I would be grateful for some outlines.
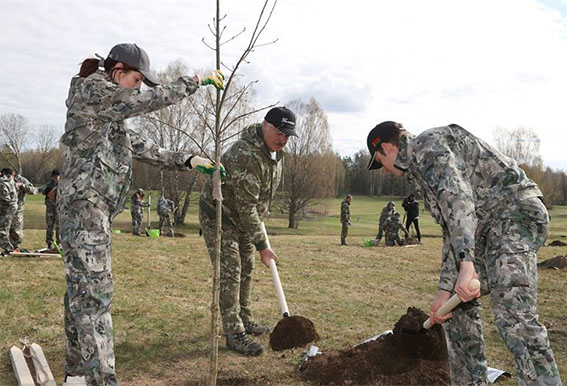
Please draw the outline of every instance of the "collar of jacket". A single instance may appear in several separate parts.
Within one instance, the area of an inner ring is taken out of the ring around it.
[[[285,155],[285,151],[283,150],[276,152],[276,160],[273,159],[264,141],[262,133],[262,124],[254,124],[245,129],[241,138],[241,139],[250,143],[259,148],[261,151],[267,158],[275,163],[279,162]]]
[[[411,164],[411,160],[413,152],[413,140],[415,136],[409,132],[406,131],[403,135],[400,136],[398,147],[398,154],[396,159],[393,165],[404,171],[408,171]]]

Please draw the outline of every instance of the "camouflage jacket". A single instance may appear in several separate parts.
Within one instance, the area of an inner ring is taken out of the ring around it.
[[[379,225],[383,226],[385,223],[395,212],[394,208],[390,205],[388,204],[382,209],[381,214],[379,218]]]
[[[126,89],[108,80],[105,72],[99,71],[85,78],[76,77],[72,80],[66,104],[68,109],[65,131],[61,139],[63,151],[63,168],[62,179],[59,185],[59,196],[67,202],[78,200],[88,200],[108,211],[111,220],[121,211],[130,187],[132,170],[132,157],[152,164],[170,168],[188,169],[184,164],[191,154],[164,150],[142,139],[126,127],[123,120],[166,107],[195,92],[198,86],[194,81],[187,77],[182,77],[173,82],[142,91],[135,89]]]
[[[157,206],[157,211],[159,215],[167,215],[172,213],[175,205],[173,200],[167,199],[162,196],[162,197],[159,198]]]
[[[18,174],[15,178],[16,185],[18,197],[18,207],[22,207],[24,205],[25,201],[25,195],[28,194],[35,194],[36,190],[34,186],[24,177]],[[19,186],[16,184],[18,183],[22,184]]]
[[[136,192],[131,196],[130,203],[130,210],[134,212],[140,211],[144,208],[149,206],[149,204],[144,202],[142,197]]]
[[[430,210],[437,223],[441,225],[444,237],[443,258],[439,288],[450,291],[454,288],[460,261],[475,261],[475,244],[488,229],[499,208],[504,205],[511,196],[520,199],[543,196],[539,188],[514,161],[459,126],[454,124],[428,130],[415,137],[408,133],[400,137],[399,152],[394,165],[407,172],[408,178],[424,198],[426,209]]]
[[[55,190],[55,202],[56,200],[57,194],[58,182],[52,179],[46,184],[37,190],[41,193],[45,195],[45,204],[48,205],[52,204],[54,202],[48,196],[49,192],[53,190]]]
[[[11,176],[0,176],[0,216],[8,215],[12,216],[17,208],[18,202],[17,189],[14,180]]]
[[[350,216],[350,206],[348,202],[344,199],[341,204],[341,223],[347,223],[351,221]]]
[[[398,234],[400,230],[404,232],[405,235],[408,235],[408,232],[404,226],[398,216],[392,216],[388,217],[384,223],[384,229],[387,234]]]
[[[282,173],[282,159],[285,153],[281,151],[276,153],[276,159],[273,159],[263,140],[261,125],[257,124],[248,127],[240,139],[233,144],[222,156],[221,161],[226,168],[227,176],[222,188],[223,200],[223,225],[237,227],[248,235],[258,251],[267,248],[266,238],[261,228],[262,219],[268,212],[270,204],[279,184]],[[213,219],[215,215],[215,203],[212,196],[212,178],[209,178],[203,188],[200,198],[200,209]]]

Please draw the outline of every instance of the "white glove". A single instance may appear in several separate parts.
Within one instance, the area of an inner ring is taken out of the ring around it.
[[[189,165],[191,169],[195,169],[203,173],[210,174],[212,175],[216,169],[216,165],[212,161],[207,158],[205,158],[198,156],[193,156],[189,158]],[[226,173],[223,165],[221,163],[220,168],[221,177],[225,177]],[[187,161],[186,164],[187,166]]]
[[[196,75],[199,81],[199,85],[213,85],[220,90],[224,89],[224,76],[220,70],[214,70],[201,74]]]

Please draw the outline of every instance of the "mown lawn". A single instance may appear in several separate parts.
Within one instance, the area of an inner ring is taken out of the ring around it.
[[[317,344],[322,350],[345,349],[375,334],[391,328],[410,305],[426,310],[436,291],[441,243],[439,230],[426,212],[420,216],[424,244],[414,248],[364,248],[361,239],[375,236],[377,220],[381,209],[389,199],[354,197],[351,209],[353,220],[348,247],[339,247],[339,221],[340,199],[324,201],[308,221],[302,221],[298,229],[288,229],[286,217],[273,215],[268,222],[272,245],[280,257],[279,270],[291,313],[305,316],[313,321],[322,338]],[[188,237],[158,239],[135,237],[125,232],[113,236],[113,268],[115,283],[113,314],[118,374],[122,385],[192,385],[204,382],[207,373],[210,336],[211,265],[196,224],[196,208],[192,205],[188,225],[178,228]],[[64,343],[62,298],[65,289],[63,263],[57,258],[3,258],[0,262],[0,353],[0,386],[15,384],[8,354],[9,347],[26,337],[42,346],[59,383],[63,377]],[[269,350],[259,358],[245,358],[226,351],[221,340],[220,359],[221,380],[229,380],[244,385],[307,385],[294,372],[301,357],[301,349],[277,353]],[[540,320],[548,326],[550,338],[564,381],[567,376],[567,321],[565,317],[567,285],[566,271],[541,270],[539,308]],[[258,320],[274,327],[281,318],[269,271],[257,261],[253,292],[253,306]],[[514,372],[513,360],[499,338],[491,316],[489,300],[485,299],[484,321],[489,366]],[[26,206],[26,230],[24,248],[43,248],[45,232],[41,197],[31,197]],[[567,240],[567,207],[554,207],[550,240]],[[567,253],[567,247],[543,247],[539,255],[539,261]],[[114,228],[129,231],[130,216],[127,211],[118,217]],[[500,384],[513,385],[515,380],[507,380]],[[268,337],[262,337],[261,342],[268,346]],[[401,200],[396,198],[397,208],[401,210]]]

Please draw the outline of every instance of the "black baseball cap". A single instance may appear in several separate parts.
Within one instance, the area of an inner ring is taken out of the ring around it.
[[[137,69],[145,77],[144,82],[147,86],[152,87],[160,84],[160,83],[156,76],[150,71],[150,62],[149,57],[145,50],[144,50],[135,44],[127,43],[122,43],[114,46],[110,51],[107,58],[120,62],[122,62]]]
[[[264,119],[268,122],[273,125],[281,132],[289,136],[293,136],[298,137],[298,136],[295,130],[295,125],[296,119],[295,115],[292,111],[285,107],[274,107],[268,111]]]
[[[370,161],[367,168],[369,170],[378,169],[382,168],[382,164],[375,160],[375,155],[376,151],[380,148],[382,143],[388,140],[393,137],[400,132],[401,124],[391,121],[385,121],[375,126],[369,133],[367,139],[367,144],[371,157]]]

